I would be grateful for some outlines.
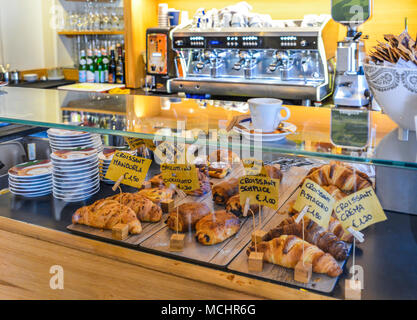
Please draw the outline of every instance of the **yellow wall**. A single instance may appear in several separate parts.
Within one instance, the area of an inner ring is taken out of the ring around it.
[[[365,43],[368,47],[376,44],[376,40],[383,41],[383,34],[388,33],[400,34],[404,29],[404,19],[407,15],[409,23],[409,32],[414,39],[416,37],[417,29],[417,0],[374,0],[374,11],[372,19],[362,27],[364,34],[369,35],[370,39]],[[253,7],[254,12],[270,14],[273,19],[293,19],[302,18],[304,14],[313,14],[330,13],[330,0],[247,0]],[[168,3],[170,8],[174,8],[189,11],[190,18],[194,14],[197,9],[201,7],[219,9],[231,4],[239,2],[239,0],[172,0],[152,0],[158,3]],[[339,37],[343,38],[346,31],[345,27],[341,29]]]

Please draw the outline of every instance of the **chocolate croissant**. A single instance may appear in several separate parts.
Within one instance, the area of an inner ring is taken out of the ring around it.
[[[304,217],[304,239],[308,242],[315,245],[325,252],[329,253],[337,260],[344,260],[348,257],[349,250],[348,246],[335,235],[331,232],[327,231],[312,220]],[[282,235],[294,235],[301,238],[303,234],[302,222],[296,224],[294,218],[288,218],[275,228],[270,230],[262,239],[264,241],[269,241]]]
[[[166,221],[167,226],[171,229],[175,231],[181,232],[185,232],[195,230],[195,226],[198,221],[209,214],[210,210],[206,204],[198,202],[189,202],[181,204],[178,208],[178,224],[177,223],[177,209],[173,210],[169,215]],[[179,226],[177,230],[177,225]]]
[[[235,178],[231,178],[231,179],[221,182],[212,187],[213,200],[216,204],[223,205],[225,205],[230,198],[235,195],[238,194],[239,184],[239,180]]]
[[[206,216],[197,222],[196,227],[196,236],[197,241],[204,245],[214,245],[224,241],[232,236],[237,233],[240,228],[240,220],[234,215],[223,210],[217,211]]]
[[[266,242],[262,242],[257,245],[257,252],[264,252],[263,260],[281,266],[294,269],[298,262],[303,261],[312,264],[313,272],[324,274],[326,274],[331,277],[338,277],[342,272],[342,270],[333,257],[329,254],[324,252],[316,246],[305,241],[294,235],[284,235]],[[250,246],[247,251],[248,255],[255,250],[255,246]]]
[[[227,201],[226,206],[226,211],[235,215],[238,217],[242,217],[244,208],[240,203],[240,195],[238,194],[232,197]],[[250,207],[254,214],[258,213],[259,209],[259,205],[255,204],[251,204]]]

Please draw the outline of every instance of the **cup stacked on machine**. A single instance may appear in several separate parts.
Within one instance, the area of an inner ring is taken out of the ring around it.
[[[158,7],[158,26],[161,27],[168,27],[169,25],[168,9],[168,5],[165,3],[161,3]]]
[[[58,199],[68,202],[73,202],[85,200],[97,193],[100,189],[99,169],[98,162],[99,164],[97,150],[93,148],[80,148],[75,150],[59,150],[52,153],[51,158],[53,166],[52,183],[53,181],[53,196]]]
[[[8,179],[9,183],[9,189],[12,194],[25,197],[38,197],[48,195],[52,192],[52,163],[48,160],[36,160],[20,164],[13,167],[8,171],[9,177]]]
[[[99,158],[100,180],[101,179],[104,183],[109,184],[114,184],[115,182],[111,180],[105,179],[106,174],[110,164],[116,151],[122,151],[136,156],[138,151],[134,150],[130,150],[129,147],[125,146],[123,147],[105,147],[102,152],[100,152],[98,156]]]
[[[98,134],[92,134],[88,132],[76,131],[57,129],[52,128],[47,131],[49,139],[50,146],[53,152],[59,150],[71,150],[75,148],[95,148],[99,152],[103,151],[103,147],[100,135]]]

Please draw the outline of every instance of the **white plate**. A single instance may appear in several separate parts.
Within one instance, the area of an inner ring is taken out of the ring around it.
[[[51,174],[52,169],[52,165],[51,161],[47,160],[36,160],[34,161],[26,162],[15,166],[9,169],[8,173],[10,177],[18,178],[23,180],[26,179],[33,179],[42,178],[47,176]]]
[[[73,180],[79,179],[83,177],[89,177],[99,173],[99,169],[98,168],[95,170],[90,172],[74,173],[58,173],[58,172],[53,174],[53,180],[57,178],[62,179],[75,179]]]
[[[11,181],[9,181],[9,186],[15,188],[20,189],[24,189],[29,190],[27,189],[35,190],[39,188],[43,188],[47,187],[52,186],[52,180],[49,181],[44,183],[38,184],[17,184]]]
[[[52,192],[52,190],[47,191],[43,192],[33,193],[24,193],[14,192],[10,190],[10,191],[12,194],[26,197],[31,198],[35,197],[39,197],[51,194]]]
[[[73,137],[71,138],[78,137],[88,136],[92,135],[88,132],[71,130],[66,130],[62,129],[50,128],[52,129],[48,129],[47,132],[48,136],[59,137],[63,138],[66,137]]]
[[[85,193],[89,193],[91,190],[95,190],[100,185],[100,181],[98,179],[97,182],[91,185],[87,185],[82,187],[75,187],[67,189],[63,189],[55,186],[51,189],[53,189],[54,193],[56,193],[63,196],[68,194],[81,195]]]
[[[97,152],[98,151],[93,148],[82,148],[79,150],[69,151],[63,150],[63,152],[54,152],[51,154],[51,158],[55,160],[67,161],[71,161],[75,159],[91,159],[97,157]]]
[[[75,196],[61,195],[54,192],[53,194],[54,198],[65,201],[70,202],[75,202],[84,200],[89,198],[99,192],[100,188],[99,185],[97,188],[88,193],[81,195]]]
[[[283,140],[288,135],[296,133],[297,128],[295,125],[288,122],[281,122],[284,126],[280,128],[286,132],[280,133],[251,133],[250,130],[253,130],[252,124],[248,121],[244,121],[239,123],[244,129],[241,129],[237,127],[233,127],[234,131],[240,134],[245,138],[252,141],[264,141],[266,142]]]

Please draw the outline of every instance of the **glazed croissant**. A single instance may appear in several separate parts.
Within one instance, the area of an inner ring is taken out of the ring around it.
[[[320,167],[311,169],[310,171],[304,179],[302,183],[307,179],[309,179],[315,182],[321,186],[327,186],[332,185],[337,187],[343,192],[347,194],[353,193],[365,188],[372,186],[372,184],[368,176],[358,170],[354,170],[353,167],[344,164],[336,161],[332,161],[328,164],[324,165]]]
[[[329,254],[324,252],[316,246],[305,241],[293,235],[283,235],[270,241],[258,243],[257,250],[264,253],[264,261],[285,267],[294,269],[299,261],[303,261],[306,263],[311,263],[313,268],[313,272],[324,274],[326,274],[331,277],[339,276],[342,272],[342,270],[333,257]],[[248,256],[253,251],[255,251],[255,247],[251,246],[247,251]],[[304,244],[304,255],[303,252],[303,242]]]
[[[239,184],[239,180],[235,178],[231,178],[228,180],[224,181],[217,184],[212,188],[213,200],[216,204],[223,205],[225,205],[230,198],[238,193]]]
[[[206,216],[197,222],[196,227],[196,237],[197,241],[205,245],[213,245],[224,241],[232,236],[237,233],[240,228],[240,220],[234,215],[223,210],[217,211]]]
[[[177,228],[177,209],[173,210],[169,215],[166,221],[168,227],[174,231],[185,232],[194,230],[197,222],[202,218],[210,213],[210,209],[204,203],[196,202],[190,202],[181,204],[178,208],[178,231]]]
[[[331,215],[327,231],[328,231],[334,234],[338,239],[349,243],[353,242],[353,235],[347,231],[343,228],[341,222],[336,218],[332,216]],[[291,216],[292,221],[296,221],[295,220],[299,212],[293,208],[293,204],[296,202],[294,200],[293,203],[289,206],[291,206],[289,213]],[[304,217],[304,219],[309,219],[306,217]]]
[[[102,229],[112,229],[116,224],[121,223],[129,225],[129,233],[134,234],[139,234],[142,230],[141,224],[133,210],[126,206],[122,205],[118,202],[113,200],[100,200],[90,206],[86,206],[79,209],[75,212],[72,218],[72,222],[75,224],[81,224]]]
[[[329,253],[337,260],[345,260],[349,252],[349,249],[345,242],[341,241],[338,237],[331,232],[327,231],[312,220],[304,217],[304,239],[308,242],[315,245],[325,252]],[[269,241],[282,235],[294,235],[301,238],[303,235],[302,222],[298,223],[295,223],[295,217],[285,219],[278,227],[271,230],[263,237],[262,241]]]
[[[114,196],[107,198],[109,200],[114,200],[132,209],[135,213],[140,221],[145,222],[157,222],[161,220],[162,215],[162,211],[160,207],[154,203],[149,199],[137,193],[122,193],[122,195],[118,194]]]

